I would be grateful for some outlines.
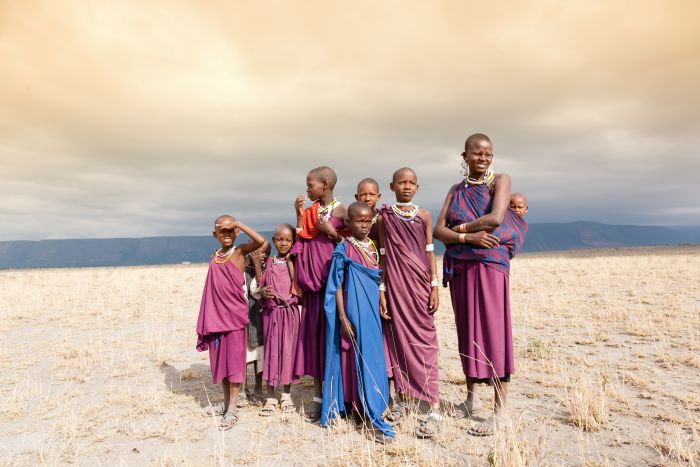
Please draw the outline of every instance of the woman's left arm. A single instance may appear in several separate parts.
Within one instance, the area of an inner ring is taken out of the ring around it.
[[[484,231],[492,231],[502,224],[505,214],[509,206],[511,193],[511,180],[508,174],[497,174],[494,184],[494,197],[491,211],[473,221],[463,224],[457,225],[452,228],[453,231],[463,233],[470,233]]]

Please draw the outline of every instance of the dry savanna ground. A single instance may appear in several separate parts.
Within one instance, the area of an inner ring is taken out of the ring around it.
[[[493,438],[473,438],[465,432],[475,421],[446,418],[443,431],[433,440],[417,440],[412,434],[418,414],[414,414],[398,427],[399,437],[394,445],[380,446],[367,439],[366,432],[345,421],[328,430],[302,421],[298,414],[261,418],[256,407],[241,409],[240,425],[225,433],[217,430],[215,420],[205,415],[205,407],[221,398],[221,389],[211,383],[207,354],[196,353],[194,328],[206,269],[203,265],[151,267],[0,271],[0,465],[68,464],[107,465],[317,464],[341,465],[696,465],[700,463],[700,247],[581,252],[562,254],[523,255],[514,261],[511,282],[517,372],[512,382],[510,422]],[[438,319],[441,353],[441,388],[446,412],[466,396],[456,349],[456,336],[449,296],[444,289]],[[298,406],[311,399],[308,380],[292,391]],[[485,387],[481,392],[488,407],[494,401]]]

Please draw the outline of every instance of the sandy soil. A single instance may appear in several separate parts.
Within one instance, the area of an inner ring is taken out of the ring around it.
[[[527,255],[515,259],[511,277],[517,373],[511,385],[511,417],[507,426],[492,438],[471,438],[465,430],[480,420],[446,419],[443,432],[434,440],[422,441],[412,436],[418,413],[399,426],[399,440],[391,446],[379,446],[368,440],[364,431],[344,422],[328,430],[303,422],[298,414],[262,419],[257,406],[241,410],[241,424],[228,432],[217,431],[215,421],[204,413],[210,401],[221,400],[221,389],[211,383],[207,354],[196,353],[194,329],[206,267],[201,265],[150,267],[13,271],[0,272],[0,465],[73,464],[98,465],[327,464],[388,465],[673,465],[700,465],[700,247]],[[441,388],[446,412],[466,396],[456,348],[456,334],[448,292],[444,289],[438,319],[441,349]],[[298,407],[311,398],[309,381],[292,390]],[[487,405],[492,405],[492,395],[484,388],[481,392]]]

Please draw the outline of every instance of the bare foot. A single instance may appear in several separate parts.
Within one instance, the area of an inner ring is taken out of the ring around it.
[[[481,437],[494,435],[496,431],[503,425],[504,419],[504,415],[499,413],[500,414],[493,414],[486,419],[481,423],[469,429],[468,433],[473,436],[477,436]]]
[[[219,403],[212,405],[209,406],[206,410],[206,414],[209,416],[222,416],[225,414],[226,410],[224,404],[224,402],[219,402]]]
[[[475,398],[470,402],[468,399],[458,405],[454,407],[454,418],[459,419],[464,419],[471,418],[475,414],[479,412],[483,407],[482,403],[479,398]]]
[[[225,431],[230,429],[238,423],[238,417],[237,412],[232,410],[228,410],[225,414],[219,426],[219,430]]]

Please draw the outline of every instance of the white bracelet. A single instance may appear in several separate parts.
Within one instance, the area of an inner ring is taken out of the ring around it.
[[[298,234],[302,232],[303,231],[303,227],[297,227],[296,229],[296,233]]]
[[[434,244],[430,243],[432,244],[427,244],[425,250],[427,252],[433,252],[434,250]]]
[[[386,252],[384,248],[380,248],[379,250],[379,254],[382,256],[385,256],[386,254]]]
[[[431,288],[434,287],[439,287],[440,284],[438,279],[433,279],[431,282]]]
[[[386,287],[384,283],[380,283],[379,287],[379,291],[386,291]]]

